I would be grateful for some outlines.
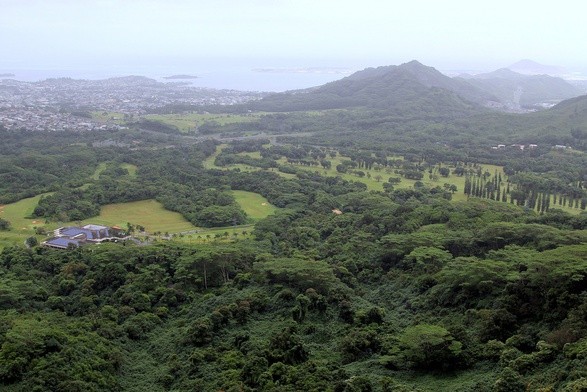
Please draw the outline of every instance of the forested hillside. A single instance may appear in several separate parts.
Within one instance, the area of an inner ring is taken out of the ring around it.
[[[531,109],[542,109],[546,106],[581,95],[581,90],[563,79],[544,75],[522,75],[508,69],[502,69],[489,73],[474,75],[463,75],[453,78],[444,75],[435,69],[424,65],[415,60],[398,66],[387,66],[364,69],[342,79],[318,87],[270,95],[247,106],[252,109],[271,112],[282,111],[319,110],[363,107],[364,108],[392,110],[400,113],[408,106],[420,107],[425,114],[453,112],[463,115],[478,111],[485,107],[501,111],[519,111]]]
[[[541,105],[554,103],[581,95],[581,91],[563,79],[546,75],[523,75],[507,69],[501,69],[490,73],[468,76],[464,78],[467,82],[476,87],[493,95],[510,109],[537,108]]]
[[[77,390],[337,390],[433,390],[497,390],[526,385],[572,391],[584,384],[586,320],[584,298],[587,271],[584,227],[587,219],[545,214],[540,219],[517,208],[486,202],[451,203],[426,191],[395,191],[388,195],[357,192],[335,195],[312,190],[309,205],[284,211],[256,225],[254,240],[192,246],[167,244],[142,248],[114,245],[66,251],[7,247],[0,256],[3,285],[0,377],[6,390],[32,389],[62,391]],[[342,207],[342,215],[332,214],[332,206]]]
[[[101,132],[0,130],[0,390],[19,391],[377,391],[583,391],[587,386],[587,161],[585,97],[574,98],[545,111],[521,115],[492,112],[458,95],[470,90],[415,62],[398,67],[371,69],[317,89],[259,101],[269,111],[217,121],[207,120],[183,134],[177,124],[190,124],[199,114],[180,112],[168,117],[154,114],[126,122],[126,128]],[[40,245],[56,228],[102,218],[105,209],[114,207],[131,240],[57,250]],[[178,230],[162,233],[126,218],[132,203],[160,209],[179,220]],[[249,109],[242,106],[222,109],[232,113]]]
[[[365,69],[345,78],[314,88],[271,95],[248,106],[256,110],[275,112],[280,111],[318,110],[362,107],[377,109],[403,111],[412,106],[419,106],[433,113],[448,112],[459,112],[465,114],[479,108],[487,102],[497,100],[492,95],[471,85],[467,81],[449,78],[431,67],[427,67],[416,61],[400,65]]]

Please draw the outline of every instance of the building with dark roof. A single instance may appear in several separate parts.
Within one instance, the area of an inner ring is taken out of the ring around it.
[[[42,242],[42,245],[59,249],[66,249],[72,246],[76,247],[90,243],[99,243],[109,241],[115,241],[127,238],[120,235],[122,234],[121,230],[105,227],[107,226],[94,225],[90,224],[82,227],[63,227],[59,228],[54,231],[54,237],[46,241]]]

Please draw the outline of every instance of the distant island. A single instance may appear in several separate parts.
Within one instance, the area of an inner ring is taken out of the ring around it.
[[[193,79],[197,79],[198,77],[199,76],[189,75],[185,75],[181,74],[179,75],[175,75],[164,77],[163,78],[163,79],[174,80],[180,80]]]
[[[524,59],[513,64],[507,67],[509,69],[513,71],[521,74],[530,75],[539,75],[544,74],[549,75],[553,75],[557,76],[566,74],[567,72],[563,67],[550,65],[546,65],[538,63],[532,60]]]
[[[14,77],[16,75],[12,73],[0,73],[0,78],[10,77]]]

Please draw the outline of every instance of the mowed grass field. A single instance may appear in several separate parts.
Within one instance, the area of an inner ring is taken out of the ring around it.
[[[98,180],[100,175],[107,167],[107,163],[105,162],[104,162],[99,163],[99,164],[91,178],[94,180]]]
[[[31,215],[42,195],[34,197],[0,207],[0,217],[11,222],[11,231],[0,231],[0,249],[15,244],[22,244],[29,236],[36,236],[41,242],[46,236],[35,235],[35,227],[43,227],[49,232],[59,227],[92,224],[126,227],[127,222],[137,225],[142,225],[150,233],[159,231],[172,233],[198,229],[178,213],[166,210],[160,203],[154,200],[147,200],[134,202],[113,204],[103,206],[99,216],[87,219],[81,222],[53,222],[46,224],[44,220],[25,218]]]
[[[320,166],[306,166],[295,164],[296,168],[308,171],[315,172],[328,176],[337,176],[349,181],[361,182],[367,185],[367,190],[383,191],[383,184],[388,181],[390,177],[402,177],[394,173],[386,173],[384,169],[379,171],[373,170],[358,169],[366,173],[365,177],[360,177],[354,174],[348,173],[340,173],[336,171],[336,166],[346,160],[351,159],[338,154],[335,158],[327,158],[332,164],[331,169],[325,169]],[[421,182],[428,187],[434,187],[438,186],[443,187],[445,183],[457,186],[457,190],[452,196],[453,201],[466,201],[468,197],[464,194],[465,176],[457,176],[452,174],[454,167],[448,166],[452,173],[447,177],[443,177],[438,174],[438,165],[433,168],[434,179],[430,179],[429,173],[425,172]],[[230,165],[226,167],[221,167],[214,165],[214,160],[227,145],[224,144],[217,146],[217,151],[203,162],[205,168],[225,170],[238,169],[245,172],[260,171],[265,169],[240,164]],[[503,167],[495,165],[483,164],[478,166],[483,173],[489,172],[492,177],[497,173],[501,175],[504,182],[507,177],[503,171]],[[412,188],[416,182],[416,180],[401,178],[401,182],[394,187],[397,189],[403,189]],[[557,208],[572,214],[579,214],[582,210],[565,206],[554,205],[551,198],[551,208]],[[285,173],[281,173],[274,169],[267,170],[272,171],[285,178],[292,178],[296,175]],[[250,156],[258,159],[261,155],[257,152],[250,152],[237,154]],[[285,158],[281,158],[278,162],[283,165],[290,165]],[[390,156],[389,159],[404,159],[400,156]],[[375,178],[381,176],[380,182]]]
[[[27,218],[33,213],[34,209],[37,205],[39,200],[43,195],[38,195],[34,197],[21,200],[17,202],[5,205],[0,207],[0,218],[7,220],[11,223],[11,230],[7,231],[0,231],[0,249],[10,245],[21,244],[30,236],[35,236],[40,240],[45,237],[35,235],[35,227],[47,226],[43,220]]]
[[[256,193],[244,191],[232,191],[232,193],[241,207],[253,221],[256,221],[264,218],[276,211],[278,208],[272,205],[261,195]]]
[[[378,171],[374,170],[358,169],[366,174],[363,178],[351,173],[339,173],[335,168],[343,161],[351,159],[338,154],[335,158],[327,158],[332,164],[331,169],[325,169],[320,166],[313,166],[293,165],[297,168],[308,171],[317,172],[326,176],[337,176],[349,181],[361,182],[367,185],[368,190],[384,191],[383,183],[387,182],[390,177],[401,177],[397,174],[389,174],[382,170]],[[429,187],[443,186],[445,183],[457,185],[457,191],[453,195],[453,200],[458,201],[467,199],[463,192],[466,178],[452,175],[446,178],[439,176],[437,180],[431,180],[426,172],[424,178],[420,181]],[[252,167],[240,164],[231,165],[224,167],[219,167],[214,164],[215,159],[227,145],[221,143],[217,148],[215,153],[204,161],[203,164],[206,169],[217,169],[224,170],[239,169],[246,172],[259,171],[264,169],[256,167]],[[402,178],[400,183],[396,185],[396,189],[404,189],[413,187],[416,181],[408,179]],[[496,170],[503,175],[503,168],[498,166],[488,165],[482,165],[482,171],[488,171],[493,175]],[[296,176],[291,174],[278,172],[277,170],[270,170],[285,178],[291,178]],[[257,153],[242,153],[238,155],[247,155],[255,158],[259,158],[261,154]],[[277,162],[282,165],[289,165],[286,158],[282,158]],[[393,156],[392,159],[401,159],[401,156]],[[376,176],[381,176],[379,182]],[[437,168],[435,168],[435,174],[437,174]]]
[[[11,222],[11,230],[0,232],[0,249],[9,246],[23,243],[29,236],[36,236],[39,241],[45,240],[46,236],[35,234],[35,228],[44,227],[48,233],[59,227],[92,224],[126,227],[127,223],[144,226],[148,233],[160,232],[172,234],[176,233],[197,231],[204,238],[208,235],[224,234],[227,230],[232,234],[235,228],[219,228],[207,229],[194,226],[180,214],[165,209],[162,204],[154,200],[146,200],[134,202],[112,204],[103,206],[99,216],[87,219],[80,222],[55,222],[47,223],[43,220],[28,218],[32,213],[42,195],[26,199],[0,207],[0,217]],[[244,191],[233,191],[234,197],[253,222],[260,220],[273,213],[277,208],[269,203],[265,198],[258,194]],[[253,224],[237,226],[236,230],[241,236],[243,230],[252,230]]]
[[[365,184],[368,190],[384,191],[383,184],[387,182],[392,177],[402,177],[398,174],[392,173],[387,173],[383,170],[378,171],[373,169],[369,170],[363,169],[356,169],[364,172],[366,176],[360,177],[351,173],[340,173],[336,170],[336,166],[351,159],[338,155],[334,158],[328,158],[332,165],[330,169],[325,169],[320,166],[313,166],[293,165],[297,168],[322,174],[328,176],[338,176],[346,180],[351,181],[361,182]],[[453,195],[453,200],[465,200],[467,196],[463,194],[465,179],[466,178],[452,175],[446,178],[439,176],[437,180],[431,180],[426,172],[421,182],[428,187],[443,186],[445,183],[457,185],[457,191]],[[394,187],[400,189],[412,188],[416,182],[416,180],[401,178],[401,182]],[[286,159],[282,158],[279,163],[285,165],[289,165]],[[492,175],[495,167],[487,165]],[[437,168],[435,168],[433,174],[437,174]],[[498,169],[503,173],[503,168]],[[393,159],[399,159],[395,155]],[[378,182],[377,177],[381,177]]]
[[[126,227],[127,223],[144,226],[147,232],[178,232],[192,230],[196,228],[180,214],[165,209],[162,204],[153,199],[141,201],[111,204],[103,206],[99,216],[87,219],[82,221],[82,225],[89,224],[97,224],[101,225]],[[70,222],[63,225],[73,225],[78,224],[75,222]]]
[[[137,171],[138,170],[137,166],[132,164],[126,163],[122,163],[120,166],[121,168],[126,169],[128,170],[130,178],[131,177],[136,177]]]
[[[96,181],[99,180],[100,174],[107,168],[109,163],[107,162],[101,162],[99,164],[91,178]],[[137,166],[127,163],[121,163],[120,167],[128,170],[130,178],[131,177],[136,177],[137,170]]]
[[[43,227],[49,232],[60,226],[84,224],[97,224],[126,227],[127,222],[145,227],[148,233],[158,232],[174,234],[189,233],[182,240],[201,241],[220,234],[225,239],[224,233],[229,231],[231,240],[235,231],[239,236],[247,236],[241,231],[252,231],[253,224],[235,227],[207,229],[194,226],[179,214],[165,209],[156,200],[148,200],[107,205],[102,207],[100,215],[80,222],[56,222],[47,223],[43,220],[29,218],[43,195],[38,196],[26,199],[0,207],[0,217],[11,222],[11,231],[0,232],[0,248],[23,243],[29,236],[35,236],[41,241],[46,237],[35,234],[35,227]],[[400,177],[394,173],[387,173],[383,170],[361,170],[370,176],[361,177],[348,173],[338,173],[335,167],[348,158],[338,155],[334,158],[329,158],[332,164],[331,169],[324,169],[320,166],[307,167],[309,166],[294,165],[299,169],[311,171],[330,176],[338,176],[350,181],[357,181],[366,184],[368,189],[381,191],[385,182],[391,177]],[[233,191],[236,200],[251,219],[253,223],[271,214],[277,209],[259,194],[242,191]],[[451,175],[444,177],[438,175],[438,166],[432,172],[437,175],[437,179],[431,180],[427,171],[422,181],[428,187],[442,186],[446,183],[457,185],[457,191],[453,195],[453,201],[467,200],[467,196],[463,193],[465,178],[453,175],[451,166]],[[226,170],[238,168],[242,171],[259,171],[264,169],[242,165],[232,165],[228,167],[216,167],[213,161],[226,145],[219,145],[214,155],[204,161],[204,167]],[[505,179],[502,167],[490,165],[481,165],[482,171],[487,171],[493,176],[497,171]],[[557,208],[573,214],[579,214],[582,210],[552,203],[550,208]],[[403,178],[396,188],[412,188],[416,181]],[[131,176],[136,176],[137,166],[125,163],[120,166],[126,168]],[[108,163],[101,163],[92,177],[95,181],[106,167]],[[296,175],[281,173],[272,168],[271,171],[290,179]],[[248,155],[257,158],[258,153],[245,153]],[[283,158],[280,164],[289,165]],[[376,176],[381,176],[380,182],[376,180]]]
[[[124,113],[118,112],[109,112],[99,111],[95,111],[91,113],[92,119],[103,122],[112,122],[118,124],[124,124],[125,122]]]
[[[221,125],[236,123],[250,122],[256,120],[260,115],[259,113],[243,115],[227,114],[205,114],[189,113],[187,114],[175,114],[149,115],[143,116],[147,119],[157,121],[177,127],[182,132],[192,131],[201,125],[207,122],[215,122]]]
[[[215,153],[210,156],[203,161],[203,167],[206,169],[219,169],[221,170],[225,168],[219,167],[214,164],[215,160],[222,151],[223,149],[227,147],[227,144],[221,144],[216,147],[216,149]]]

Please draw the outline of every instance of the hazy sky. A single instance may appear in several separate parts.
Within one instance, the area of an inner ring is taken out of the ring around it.
[[[206,59],[228,59],[233,63],[254,66],[329,66],[356,67],[397,64],[415,59],[441,69],[488,69],[502,67],[526,57],[545,64],[560,65],[572,68],[587,68],[587,54],[583,40],[587,37],[586,7],[581,1],[509,0],[468,1],[456,0],[388,0],[95,0],[0,0],[0,69],[63,67],[101,67],[142,64],[164,66],[168,63]]]

